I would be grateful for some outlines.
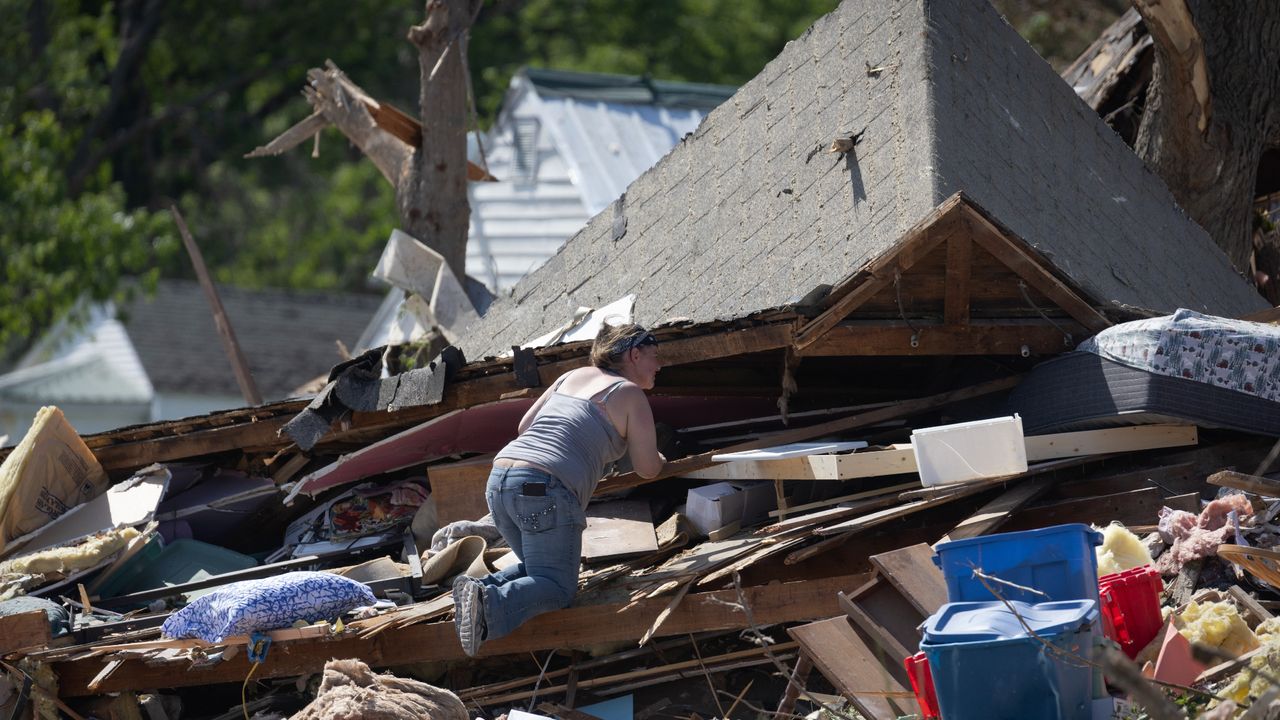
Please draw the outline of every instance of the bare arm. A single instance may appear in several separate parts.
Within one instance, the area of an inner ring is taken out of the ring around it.
[[[656,435],[652,411],[643,390],[636,386],[630,385],[619,392],[618,400],[626,405],[626,437],[628,444],[628,451],[634,471],[643,478],[654,478],[660,473],[666,461],[665,457],[658,451],[656,444]]]

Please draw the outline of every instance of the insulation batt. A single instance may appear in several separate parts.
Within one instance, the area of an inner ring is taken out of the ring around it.
[[[354,659],[331,660],[325,664],[317,697],[294,716],[292,720],[412,720],[427,718],[434,720],[470,720],[464,704],[451,692],[416,680],[399,678],[388,674],[376,674],[363,662]]]
[[[1175,623],[1179,631],[1188,641],[1218,648],[1237,657],[1260,646],[1259,639],[1244,621],[1235,605],[1227,601],[1202,603],[1192,601],[1182,613],[1176,617]]]
[[[139,533],[135,528],[130,527],[98,534],[76,545],[54,548],[16,557],[0,564],[0,575],[11,574],[32,574],[69,573],[94,567],[122,549],[134,538],[138,537]]]
[[[1250,668],[1274,675],[1280,671],[1280,618],[1271,618],[1260,623],[1255,631],[1264,649],[1250,661]],[[1231,683],[1220,694],[1236,703],[1244,703],[1251,698],[1257,698],[1272,686],[1269,679],[1256,673],[1240,672]]]
[[[1114,522],[1102,530],[1104,540],[1101,546],[1095,549],[1098,562],[1098,573],[1099,577],[1155,563],[1146,547],[1136,535],[1120,524]]]
[[[1233,537],[1233,530],[1228,521],[1229,512],[1236,511],[1241,519],[1252,516],[1253,510],[1249,500],[1243,495],[1232,495],[1211,501],[1198,516],[1187,512],[1161,508],[1158,528],[1162,537],[1171,546],[1169,551],[1161,555],[1156,566],[1163,575],[1176,575],[1183,565],[1193,560],[1215,555],[1218,547]]]

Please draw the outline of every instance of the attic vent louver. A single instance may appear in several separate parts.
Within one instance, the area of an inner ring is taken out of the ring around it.
[[[536,180],[538,155],[537,146],[540,123],[537,118],[517,118],[515,122],[513,141],[515,168],[515,179],[517,183],[531,184]]]

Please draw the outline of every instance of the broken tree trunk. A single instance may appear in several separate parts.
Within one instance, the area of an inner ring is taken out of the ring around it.
[[[420,113],[423,120],[421,146],[410,158],[397,185],[397,204],[404,229],[441,254],[457,277],[464,277],[466,248],[470,212],[467,194],[467,84],[465,59],[468,48],[468,32],[479,6],[479,0],[427,0],[425,23],[412,27],[407,38],[418,48],[420,72]]]

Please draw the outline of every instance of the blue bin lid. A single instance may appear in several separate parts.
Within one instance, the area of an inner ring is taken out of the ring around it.
[[[1080,523],[1065,524],[1030,530],[977,536],[969,538],[939,542],[935,547],[934,563],[940,565],[942,552],[948,549],[962,548],[974,545],[990,544],[994,541],[1029,541],[1048,535],[1074,533],[1078,533],[1086,537],[1091,545],[1100,546],[1103,542],[1103,534],[1086,524]]]
[[[924,628],[924,643],[934,645],[1016,639],[1029,637],[1027,631],[1005,604],[999,601],[947,603],[927,619]],[[1092,624],[1099,614],[1095,600],[1071,600],[1045,603],[1028,603],[1014,600],[1009,603],[1037,635],[1051,636],[1073,631],[1083,625]]]

